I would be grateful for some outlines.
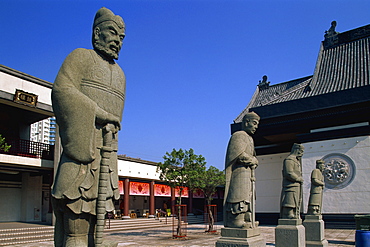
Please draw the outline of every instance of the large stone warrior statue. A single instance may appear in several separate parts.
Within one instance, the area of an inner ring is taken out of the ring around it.
[[[63,150],[52,190],[54,212],[56,217],[55,234],[55,246],[94,246],[94,235],[97,216],[98,193],[99,179],[103,173],[100,171],[104,163],[107,168],[105,172],[107,179],[103,198],[106,211],[112,211],[114,207],[113,200],[119,199],[117,164],[117,133],[120,127],[125,96],[125,76],[121,68],[114,60],[117,60],[125,33],[125,25],[122,18],[106,8],[100,8],[96,14],[94,19],[92,36],[93,50],[78,48],[68,55],[59,71],[53,86],[52,95],[53,107],[59,129]],[[111,157],[104,157],[108,151]]]
[[[250,112],[245,115],[242,122],[242,126],[243,130],[235,132],[231,137],[228,145],[225,164],[226,178],[226,182],[224,206],[224,223],[225,227],[238,228],[255,228],[254,213],[255,212],[254,205],[255,196],[254,193],[254,186],[255,180],[254,171],[258,165],[258,161],[255,154],[254,143],[251,135],[254,134],[258,126],[260,118],[256,113]]]
[[[307,214],[314,215],[320,215],[322,211],[322,207],[323,189],[325,185],[323,173],[325,166],[325,162],[322,160],[317,160],[316,163],[316,169],[313,170],[311,174],[311,187],[309,200],[308,205],[308,209]]]
[[[283,165],[283,172],[282,170],[283,178],[283,185],[281,195],[281,204],[280,219],[300,219],[300,211],[302,200],[302,184],[303,184],[301,159],[303,155],[304,151],[304,146],[300,144],[295,143],[292,148],[290,155],[284,160]]]

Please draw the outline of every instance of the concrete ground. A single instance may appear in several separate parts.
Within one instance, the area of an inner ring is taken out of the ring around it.
[[[182,247],[215,246],[216,241],[220,236],[220,230],[223,225],[217,225],[217,233],[213,234],[205,233],[205,225],[188,225],[187,230],[187,235],[186,239],[172,239],[172,226],[154,229],[130,230],[105,234],[104,239],[118,242],[119,247],[129,246],[144,247],[148,246],[153,247],[171,246],[178,247]],[[325,235],[331,247],[336,247],[355,246],[355,230],[341,229],[325,229]],[[275,246],[274,240],[275,236],[275,226],[261,226],[261,231],[266,240],[266,246]],[[28,247],[53,246],[53,241],[48,241],[46,242],[41,242],[23,245],[8,245],[13,247],[17,246]],[[22,223],[0,223],[0,229],[5,227],[7,228],[30,227]]]

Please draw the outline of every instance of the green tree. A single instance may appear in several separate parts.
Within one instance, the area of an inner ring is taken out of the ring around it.
[[[5,137],[2,137],[1,133],[0,135],[0,151],[8,152],[11,147],[11,145],[8,145],[5,141]]]
[[[184,187],[188,187],[188,188],[193,190],[197,180],[199,180],[199,176],[206,170],[205,163],[206,165],[205,158],[201,155],[195,155],[193,149],[186,150],[178,149],[180,150],[173,149],[171,153],[165,152],[167,153],[163,156],[164,161],[158,164],[157,172],[160,172],[159,180],[165,181],[170,187],[175,188],[179,188],[178,207],[178,217],[177,236],[182,236],[181,217],[181,199]]]
[[[200,174],[199,179],[196,180],[194,186],[203,191],[205,198],[207,207],[208,223],[208,227],[207,232],[211,232],[213,231],[214,223],[214,216],[210,206],[213,199],[212,195],[213,196],[216,192],[218,186],[224,186],[226,180],[224,171],[220,171],[220,170],[213,166],[209,166],[208,170],[205,170],[201,173]]]

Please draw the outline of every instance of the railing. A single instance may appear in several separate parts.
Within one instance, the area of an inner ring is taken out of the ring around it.
[[[43,159],[52,160],[54,159],[54,146],[52,145],[47,144],[43,143],[20,139],[6,139],[6,143],[11,146],[11,147],[8,152],[5,152],[0,150],[0,153],[5,154],[20,156],[26,157],[39,158]]]

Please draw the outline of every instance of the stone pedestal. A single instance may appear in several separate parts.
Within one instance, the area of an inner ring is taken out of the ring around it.
[[[306,246],[305,243],[305,229],[303,225],[302,224],[302,220],[300,219],[279,219],[278,224],[278,225],[275,230],[275,246],[278,247],[302,247]]]
[[[326,247],[328,246],[328,242],[325,238],[324,229],[324,222],[321,215],[306,215],[305,220],[303,224],[305,228],[306,238],[306,246],[309,247]]]
[[[229,246],[236,247],[264,247],[266,246],[266,242],[262,235],[260,234],[260,230],[258,227],[249,229],[237,228],[223,227],[225,228],[221,228],[221,237],[216,243],[216,247],[231,247]]]

